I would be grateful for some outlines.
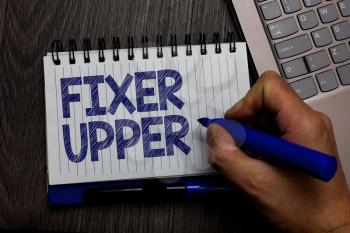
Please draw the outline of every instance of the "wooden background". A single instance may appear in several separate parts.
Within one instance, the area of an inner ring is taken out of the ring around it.
[[[112,36],[120,36],[122,47],[126,47],[126,38],[130,35],[135,36],[135,47],[141,46],[140,35],[148,35],[151,42],[155,40],[156,34],[162,34],[165,44],[170,44],[170,33],[177,33],[179,42],[183,43],[184,33],[191,33],[197,44],[199,32],[204,32],[210,35],[214,32],[226,33],[230,31],[235,31],[238,39],[240,37],[234,23],[234,19],[227,0],[139,0],[135,1],[119,0],[84,1],[80,0],[68,1],[40,0],[0,0],[0,157],[0,229],[24,229],[36,231],[101,232],[202,232],[276,232],[254,209],[246,197],[238,193],[233,196],[195,199],[173,199],[167,198],[146,200],[141,197],[137,200],[118,200],[105,204],[52,208],[48,206],[46,192],[46,160],[45,131],[44,85],[42,56],[49,50],[53,39],[62,39],[66,49],[69,38],[76,38],[80,50],[82,38],[87,37],[93,41],[92,47],[97,48],[97,37],[105,37],[109,48]]]

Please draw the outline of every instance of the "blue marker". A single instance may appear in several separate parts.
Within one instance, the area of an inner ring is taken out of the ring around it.
[[[211,124],[217,124],[225,128],[230,135],[234,138],[238,147],[260,155],[267,160],[291,167],[304,173],[324,181],[330,181],[334,176],[337,169],[337,161],[335,157],[307,148],[265,133],[242,125],[236,121],[219,118],[215,119],[201,118],[197,121],[206,128]]]

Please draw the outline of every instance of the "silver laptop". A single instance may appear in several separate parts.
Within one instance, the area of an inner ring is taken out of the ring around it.
[[[259,75],[266,70],[273,70],[281,74],[304,101],[318,111],[325,113],[332,119],[338,150],[349,188],[350,186],[350,53],[349,49],[350,35],[350,0],[335,0],[331,1],[321,0],[232,0],[236,12]]]

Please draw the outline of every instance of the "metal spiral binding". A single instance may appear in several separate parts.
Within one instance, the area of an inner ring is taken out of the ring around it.
[[[75,64],[76,62],[75,56],[75,52],[77,49],[76,41],[74,39],[70,39],[69,42],[69,63],[71,64]]]
[[[60,65],[61,61],[59,57],[59,53],[63,51],[63,46],[62,41],[58,40],[54,40],[51,45],[52,52],[51,54],[54,65]],[[69,56],[69,64],[76,64],[75,52],[77,51],[77,45],[76,41],[71,39],[68,44]],[[112,42],[113,61],[119,61],[120,59],[119,51],[121,47],[119,37],[113,37]],[[90,63],[90,59],[91,43],[88,38],[83,38],[83,47],[84,63]],[[106,50],[106,44],[105,39],[102,37],[98,39],[98,56],[99,62],[105,62],[106,59],[104,54],[104,50]],[[128,59],[132,61],[135,57],[134,52],[134,39],[131,35],[127,39],[127,45]],[[157,35],[156,40],[156,54],[157,58],[162,58],[164,55],[163,50],[163,46],[162,35]],[[142,59],[149,59],[149,51],[148,36],[142,36]],[[207,49],[206,34],[200,33],[199,39],[200,49],[200,54],[205,56],[208,52]],[[174,57],[178,56],[177,39],[176,34],[171,34],[170,39],[171,52],[171,56]],[[227,34],[227,41],[229,44],[229,51],[232,53],[236,52],[235,35],[232,31]],[[222,53],[220,34],[218,33],[213,33],[213,42],[215,46],[215,53]],[[185,34],[186,56],[192,56],[192,49],[191,34]]]
[[[213,42],[215,45],[215,53],[221,53],[222,50],[221,49],[220,34],[218,33],[214,33],[213,36]]]
[[[186,54],[187,56],[191,56],[192,54],[191,38],[190,34],[185,34],[185,40],[186,50]]]
[[[133,60],[134,58],[134,53],[133,48],[134,50],[134,43],[132,35],[131,37],[128,37],[128,58],[129,60]]]
[[[105,40],[104,38],[98,38],[98,50],[99,58],[99,62],[105,62],[104,50],[106,49]]]
[[[119,53],[120,45],[120,41],[118,37],[117,38],[113,37],[113,42],[112,40],[113,45],[113,49],[112,47],[113,53],[113,60],[115,61],[119,61]]]
[[[227,35],[227,41],[229,44],[229,50],[231,53],[236,52],[236,48],[234,34],[233,32],[229,32]]]
[[[148,59],[148,37],[146,36],[142,36],[142,49],[143,59]]]
[[[60,61],[58,53],[63,51],[63,45],[61,40],[54,40],[52,43],[52,59],[55,65],[60,65],[61,62]],[[56,54],[56,57],[53,55]]]
[[[162,41],[162,37],[161,35],[157,35],[156,44],[157,42],[157,58],[162,58],[163,56]]]
[[[172,57],[174,57],[178,55],[177,51],[177,47],[176,34],[171,34],[171,53]]]
[[[201,55],[203,55],[207,54],[206,43],[206,35],[204,33],[200,33],[200,51]]]
[[[90,56],[91,44],[90,39],[86,38],[84,38],[83,41],[83,46],[84,62],[86,63],[90,63]]]

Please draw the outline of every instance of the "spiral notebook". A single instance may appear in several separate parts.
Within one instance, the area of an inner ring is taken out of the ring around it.
[[[83,42],[84,51],[76,51],[76,43],[70,40],[68,52],[64,52],[60,41],[53,42],[53,51],[44,56],[47,145],[48,179],[50,185],[75,184],[79,183],[197,175],[214,173],[209,163],[205,137],[206,129],[200,126],[196,119],[203,117],[222,117],[226,110],[244,96],[250,87],[248,71],[246,43],[229,41],[224,44],[218,40],[211,44],[206,44],[202,39],[200,45],[192,45],[186,35],[186,44],[178,47],[173,39],[170,47],[164,47],[158,42],[156,47],[148,47],[147,38],[142,38],[142,48],[133,48],[133,41],[129,37],[127,49],[120,49],[119,40],[113,39],[113,47],[106,50],[104,41],[99,39],[99,50],[92,51],[88,39]]]

